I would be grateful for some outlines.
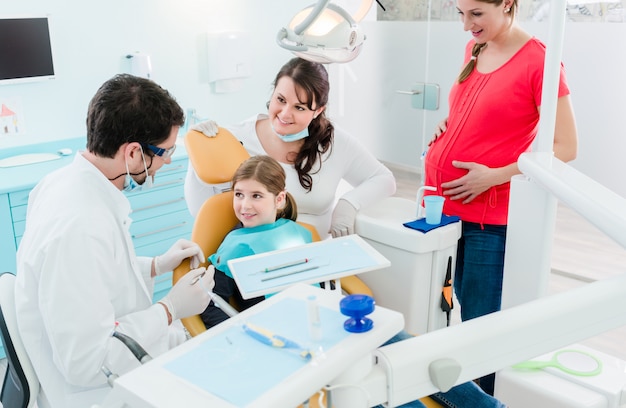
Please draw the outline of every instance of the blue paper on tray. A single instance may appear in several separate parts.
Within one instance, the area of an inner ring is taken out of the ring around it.
[[[308,365],[314,367],[316,358],[324,358],[324,350],[329,350],[351,334],[342,328],[346,317],[339,312],[322,306],[319,308],[323,334],[322,340],[314,343],[310,340],[307,316],[307,306],[304,300],[286,298],[262,311],[249,317],[247,321],[289,338],[314,351],[313,361],[307,360],[298,355],[283,348],[270,347],[246,334],[240,325],[233,326],[205,340],[201,345],[165,364],[164,368],[183,380],[236,406],[241,407],[247,406],[262,395],[275,387],[295,372]]]
[[[417,230],[425,233],[434,229],[456,222],[460,221],[460,217],[456,216],[449,216],[442,214],[441,222],[438,224],[427,224],[425,218],[421,218],[411,222],[403,223],[405,227]]]

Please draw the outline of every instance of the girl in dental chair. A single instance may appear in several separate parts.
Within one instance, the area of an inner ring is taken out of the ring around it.
[[[246,300],[242,298],[227,264],[228,260],[312,242],[311,233],[304,227],[296,223],[297,213],[297,206],[291,194],[285,191],[286,178],[284,170],[277,161],[268,156],[262,155],[252,157],[241,164],[232,179],[233,199],[233,208],[240,224],[226,236],[215,254],[211,255],[208,259],[216,267],[214,292],[228,302],[233,296],[239,309],[244,310],[262,301],[264,296]],[[227,314],[211,302],[200,316],[208,329],[229,318]]]

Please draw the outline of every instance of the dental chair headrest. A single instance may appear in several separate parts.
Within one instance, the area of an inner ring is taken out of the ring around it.
[[[216,136],[209,137],[198,131],[190,130],[186,135],[184,140],[189,159],[196,173],[201,180],[210,184],[219,184],[231,181],[234,174],[240,164],[250,156],[241,143],[226,129],[220,127]]]

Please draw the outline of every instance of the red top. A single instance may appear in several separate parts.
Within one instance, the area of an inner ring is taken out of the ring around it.
[[[425,185],[435,186],[439,190],[428,194],[442,194],[441,184],[462,177],[468,170],[452,167],[452,161],[476,162],[491,167],[502,167],[516,162],[520,154],[529,150],[538,130],[539,116],[538,108],[541,101],[545,45],[533,37],[507,62],[491,73],[483,74],[476,70],[460,85],[457,80],[450,90],[447,129],[430,147],[425,158]],[[464,221],[483,224],[506,225],[509,201],[510,182],[489,188],[468,204],[446,198],[443,213],[450,215],[458,215]],[[564,69],[562,63],[558,96],[569,95],[569,89],[566,83]],[[465,62],[469,61],[474,40],[466,45]]]

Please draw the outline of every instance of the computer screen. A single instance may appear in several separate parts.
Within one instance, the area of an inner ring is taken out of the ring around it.
[[[10,17],[0,17],[0,84],[8,84],[54,78],[55,74],[48,16]]]

